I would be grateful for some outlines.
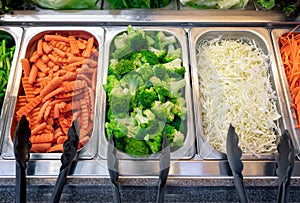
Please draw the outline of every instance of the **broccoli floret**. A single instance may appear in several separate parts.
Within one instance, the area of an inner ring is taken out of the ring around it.
[[[169,88],[168,82],[167,84],[165,81],[159,80],[161,79],[155,76],[154,76],[152,77],[151,77],[149,81],[151,82],[156,92],[157,92],[159,101],[164,102],[166,102],[169,98],[171,95]]]
[[[162,49],[161,50],[159,49],[153,48],[155,47],[150,47],[149,50],[150,51],[154,53],[157,57],[160,61],[161,60],[165,57],[167,53],[166,50]]]
[[[161,50],[162,50],[167,46],[171,44],[173,44],[177,42],[175,36],[166,36],[163,31],[158,31],[155,37],[155,48]]]
[[[176,115],[175,114],[174,119],[171,123],[169,123],[170,125],[175,127],[176,130],[182,132],[186,132],[185,122],[179,117]]]
[[[145,88],[141,88],[138,92],[136,100],[138,100],[141,105],[145,108],[151,108],[151,107],[156,100],[158,100],[158,96],[153,87],[148,88],[144,87]]]
[[[134,112],[131,114],[134,115],[135,123],[136,121],[137,126],[144,128],[149,127],[152,121],[153,120],[155,119],[155,115],[148,109],[147,109],[143,111],[142,109],[138,108],[134,108]]]
[[[154,154],[158,152],[162,149],[162,133],[158,134],[157,134],[153,136],[152,134],[152,136],[148,134],[146,135],[144,139],[149,146],[153,154]]]
[[[129,45],[131,48],[133,52],[149,48],[148,39],[147,40],[146,35],[142,28],[138,28],[134,30],[132,26],[130,24],[127,29],[128,37],[129,41]]]
[[[109,140],[111,135],[114,134],[114,137],[117,139],[127,136],[128,130],[127,131],[127,126],[113,119],[113,120],[109,121],[111,122],[106,122],[105,124],[106,132],[108,140]]]
[[[185,79],[183,79],[176,81],[169,81],[168,83],[164,81],[159,79],[159,78],[154,76],[150,78],[150,82],[152,83],[154,88],[158,95],[160,101],[164,102],[164,101],[168,99],[172,99],[177,98],[182,96],[182,94],[181,90],[185,87],[186,83]]]
[[[143,64],[136,69],[136,70],[141,76],[145,82],[148,82],[149,80],[154,74],[152,66],[148,63],[144,63],[146,64]]]
[[[164,103],[163,103],[159,101],[155,101],[153,107],[152,106],[151,111],[155,114],[156,118],[157,118],[163,121],[172,122],[174,119],[174,114],[172,113],[172,109],[173,109],[175,105],[172,102],[168,101]]]
[[[166,125],[164,130],[167,136],[168,140],[170,144],[170,147],[178,147],[183,145],[184,138],[184,134],[181,132],[177,130],[176,129],[176,128],[172,126],[167,124],[168,125]]]
[[[108,75],[107,78],[107,80],[106,84],[103,85],[105,91],[107,92],[111,92],[112,89],[116,87],[120,87],[120,83],[118,79],[115,75]]]
[[[119,60],[120,59],[124,58],[129,54],[132,52],[131,47],[129,46],[125,46],[125,47],[117,49],[112,53],[112,58],[115,59]]]
[[[173,81],[169,82],[169,89],[171,94],[172,94],[171,98],[176,98],[181,97],[182,93],[181,91],[183,87],[184,88],[186,84],[186,80],[184,79],[182,79],[178,81]]]
[[[135,124],[134,118],[128,116],[126,117],[122,118],[118,118],[114,119],[119,123],[121,123],[121,124],[126,126],[127,128],[127,132],[126,136],[129,138],[137,136],[136,135],[136,133],[138,129],[138,125],[137,127]]]
[[[164,81],[169,81],[170,77],[171,71],[170,71],[162,64],[156,64],[158,65],[154,65],[153,68],[154,75]]]
[[[109,67],[108,74],[109,75],[113,74],[114,75],[117,77],[121,77],[125,74],[130,72],[136,70],[136,65],[131,61],[126,59],[123,59],[119,60],[113,60],[110,65]]]
[[[114,146],[119,150],[124,151],[125,149],[125,147],[127,143],[128,138],[126,137],[120,137],[122,138],[115,139],[114,142]]]
[[[131,54],[130,59],[130,60],[136,62],[134,63],[140,65],[146,63],[147,63],[151,65],[157,64],[158,63],[158,59],[156,55],[152,52],[148,50],[139,50],[141,51],[137,51]]]
[[[140,73],[134,72],[130,72],[125,75],[124,75],[120,81],[121,86],[124,88],[128,88],[131,95],[134,96],[136,95],[136,90],[137,92],[138,88],[144,84],[143,78],[138,74]]]
[[[134,157],[144,157],[150,154],[151,152],[151,151],[148,144],[143,140],[138,140],[134,138],[131,138],[126,145],[125,150],[126,153]]]
[[[113,42],[115,49],[121,49],[125,47],[128,47],[129,39],[127,33],[123,33],[123,34],[118,35],[115,37]]]
[[[111,112],[111,114],[116,115],[124,114],[128,114],[130,108],[130,104],[132,96],[130,94],[128,89],[123,89],[120,87],[116,87],[112,89],[110,93],[108,93],[108,101],[110,106]]]
[[[182,65],[182,59],[178,58],[174,59],[174,60],[164,64],[165,67],[169,70],[173,71],[179,75],[183,77],[185,72],[185,68]]]
[[[175,116],[176,115],[182,119],[183,120],[185,120],[187,116],[186,100],[182,97],[178,97],[180,98],[177,98],[174,108],[173,107],[172,112]]]
[[[154,47],[155,42],[154,38],[153,38],[147,34],[146,35],[145,33],[146,37],[149,47],[149,50],[153,45]]]
[[[181,57],[182,55],[182,49],[180,48],[175,49],[175,46],[173,44],[169,44],[171,45],[168,45],[168,48],[166,56],[164,58],[164,62],[169,62]]]

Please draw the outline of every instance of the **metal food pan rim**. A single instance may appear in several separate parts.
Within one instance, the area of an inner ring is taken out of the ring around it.
[[[181,44],[183,65],[186,69],[186,79],[187,83],[186,90],[186,100],[190,115],[188,116],[190,120],[188,127],[189,136],[185,138],[184,146],[171,153],[171,159],[191,159],[195,154],[194,129],[193,112],[191,112],[192,108],[191,93],[191,87],[189,81],[190,75],[188,61],[188,52],[186,33],[184,29],[180,28],[171,27],[165,28],[146,26],[133,26],[133,28],[141,28],[147,32],[153,32],[162,31],[175,36],[180,44]],[[122,27],[106,29],[105,50],[105,56],[103,57],[108,60],[104,60],[104,64],[102,72],[103,76],[102,83],[106,82],[107,72],[107,68],[109,65],[110,54],[109,52],[111,44],[114,38],[119,34],[126,32],[127,26]],[[103,117],[100,118],[100,133],[101,137],[100,138],[99,155],[102,159],[106,159],[106,151],[108,142],[105,135],[105,129],[104,124],[106,112],[105,108],[106,104],[106,94],[103,88],[101,88],[102,95],[101,104],[100,104],[102,112],[99,114]],[[118,152],[119,157],[122,159],[139,159],[130,156],[123,152]],[[151,155],[146,159],[158,159],[160,152]],[[182,150],[185,149],[186,156],[179,156],[180,150],[184,151]],[[185,143],[186,142],[190,141],[190,146]],[[182,32],[181,35],[178,33]],[[184,147],[186,146],[186,150]]]
[[[0,113],[0,155],[1,153],[2,147],[4,139],[5,125],[6,122],[8,118],[7,117],[8,112],[10,108],[10,94],[13,88],[13,81],[16,70],[17,63],[21,46],[21,41],[22,43],[24,30],[22,27],[18,27],[2,26],[4,27],[0,27],[0,30],[7,33],[7,35],[8,35],[13,38],[15,45],[15,49],[13,58],[11,62],[11,68],[9,76],[7,85],[6,86],[6,91],[5,95],[3,99],[3,102]]]
[[[20,51],[19,58],[20,59],[25,57],[27,53],[29,44],[37,42],[32,42],[36,36],[37,37],[41,36],[46,33],[61,32],[67,33],[70,32],[80,32],[92,36],[97,40],[99,52],[103,52],[104,40],[104,29],[100,27],[86,27],[74,26],[58,27],[52,26],[54,27],[31,27],[26,29],[25,31],[23,43]],[[103,57],[102,59],[102,54],[99,54],[98,59],[97,81],[96,88],[95,97],[94,120],[94,124],[90,140],[86,145],[78,150],[79,155],[77,156],[81,159],[92,159],[96,156],[98,151],[97,147],[98,136],[97,138],[98,130],[98,124],[97,120],[98,112],[98,104],[99,86],[98,81],[101,80],[101,71],[99,71],[101,68]],[[12,125],[12,121],[14,112],[14,110],[10,112],[9,118],[9,122],[6,123],[6,126],[4,138],[7,146],[3,146],[1,156],[5,159],[14,159],[13,148],[13,143],[11,139],[11,134],[10,129]],[[18,92],[21,85],[22,69],[21,65],[19,60],[19,64],[17,66],[17,73],[14,78],[14,81],[19,81],[14,88],[14,92],[10,95],[12,103],[13,109],[15,109],[16,103],[16,97],[18,96]],[[30,153],[30,159],[60,159],[62,153]],[[91,153],[87,150],[92,150],[93,152]]]
[[[264,53],[269,55],[269,69],[272,76],[275,77],[274,80],[276,84],[272,84],[273,86],[273,90],[278,94],[281,90],[281,85],[277,73],[277,69],[275,57],[272,49],[272,45],[270,37],[267,29],[259,27],[248,28],[242,27],[227,28],[225,27],[216,27],[212,28],[208,27],[201,28],[192,28],[189,30],[190,54],[190,60],[192,72],[193,102],[194,100],[195,121],[196,125],[200,123],[200,127],[196,128],[197,145],[198,147],[197,149],[199,154],[202,158],[206,160],[215,159],[226,159],[226,154],[219,151],[213,148],[212,145],[208,144],[204,135],[201,123],[202,121],[201,115],[196,112],[200,112],[201,108],[199,103],[196,97],[200,94],[194,89],[199,88],[197,73],[196,48],[196,44],[201,38],[201,36],[206,35],[210,32],[215,33],[243,33],[247,32],[252,34],[259,38],[263,42],[266,49],[268,53]],[[265,159],[273,159],[276,154],[276,149],[274,152],[266,153],[259,153],[259,158],[247,153],[242,155],[242,159],[258,160]],[[280,123],[285,128],[287,125],[285,119],[286,116],[284,106],[281,104],[285,103],[279,95],[276,104],[278,108],[277,109],[282,115]],[[210,150],[210,152],[206,154],[200,148],[207,148],[204,150]]]

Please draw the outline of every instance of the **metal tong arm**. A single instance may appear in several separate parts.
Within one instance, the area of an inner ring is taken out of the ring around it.
[[[73,161],[77,158],[77,154],[79,139],[77,132],[79,132],[78,123],[76,119],[72,124],[68,131],[68,138],[64,143],[63,145],[64,151],[61,157],[61,162],[62,164],[60,168],[60,172],[53,190],[50,202],[53,203],[58,203],[60,199],[62,192],[63,189],[67,179],[67,174],[68,176]]]
[[[160,171],[159,178],[158,191],[157,196],[156,203],[162,203],[164,199],[164,196],[166,185],[167,180],[169,172],[170,164],[170,148],[166,134],[164,132],[162,146],[162,150],[160,158]]]
[[[241,160],[242,152],[239,146],[238,145],[239,140],[234,127],[230,124],[228,131],[226,143],[227,158],[228,158],[229,165],[233,175],[234,184],[238,194],[239,202],[246,203],[248,202],[243,181],[243,177],[242,172],[243,168],[243,164]]]
[[[26,162],[29,160],[30,156],[29,151],[31,147],[31,143],[29,139],[31,135],[31,131],[29,127],[29,123],[25,116],[23,115],[17,125],[14,135],[14,152],[16,163],[16,199],[15,197],[16,203],[22,203],[26,202]]]
[[[290,178],[292,174],[294,166],[294,159],[295,161],[294,153],[294,149],[289,132],[285,130],[280,138],[280,141],[277,147],[278,153],[278,155],[276,159],[276,173],[279,179],[278,178],[279,183],[278,190],[277,202],[284,203],[290,202],[289,201],[289,194]]]
[[[114,135],[113,133],[110,137],[110,138],[107,150],[107,165],[111,183],[112,187],[113,195],[113,202],[116,203],[120,203],[121,201],[118,182],[119,174],[118,169],[119,171],[119,165],[118,160],[116,154],[116,149],[114,145]]]

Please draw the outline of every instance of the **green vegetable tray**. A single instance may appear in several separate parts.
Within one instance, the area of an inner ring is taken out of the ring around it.
[[[190,82],[190,75],[188,59],[188,55],[187,38],[185,30],[180,28],[174,28],[170,27],[166,28],[156,27],[139,27],[146,33],[154,34],[161,31],[167,36],[175,36],[176,39],[179,46],[182,50],[181,56],[182,64],[185,69],[184,78],[186,84],[184,88],[184,98],[186,102],[187,114],[185,121],[186,131],[185,131],[183,144],[182,146],[171,151],[171,159],[188,159],[192,158],[195,154],[195,146],[194,123],[192,106],[192,102]],[[104,64],[102,72],[103,76],[102,82],[103,86],[101,89],[100,104],[100,113],[99,120],[100,129],[99,156],[104,159],[108,158],[107,157],[107,147],[109,143],[106,136],[106,128],[105,124],[108,112],[107,107],[107,94],[104,88],[107,83],[108,70],[110,65],[110,60],[112,59],[112,55],[114,46],[114,39],[127,31],[127,27],[119,27],[117,28],[110,28],[106,30],[105,48],[104,57]],[[131,159],[129,160],[142,159],[138,157],[130,156],[123,151],[117,150],[117,154],[118,158],[123,159]],[[148,160],[155,159],[159,158],[160,152],[159,150],[157,153],[152,153],[148,156],[141,158]],[[136,29],[135,27],[132,28]]]
[[[6,42],[6,48],[5,52],[8,52],[9,48],[15,46],[15,49],[13,55],[12,61],[10,61],[10,71],[4,73],[7,77],[7,84],[3,87],[6,88],[5,95],[5,96],[1,98],[0,103],[0,143],[2,143],[3,139],[2,137],[4,133],[4,130],[5,122],[7,118],[11,104],[11,99],[9,96],[14,87],[14,78],[16,67],[19,52],[23,35],[23,28],[19,27],[9,27],[3,26],[5,27],[0,27],[0,41],[4,40],[5,38]],[[7,61],[2,61],[3,60],[5,60],[2,54],[1,59],[1,63],[7,63]],[[1,45],[1,54],[4,51]],[[6,71],[1,68],[0,67],[0,71]],[[5,54],[9,54],[11,53],[7,53]]]

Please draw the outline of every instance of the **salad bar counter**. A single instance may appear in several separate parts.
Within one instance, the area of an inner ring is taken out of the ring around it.
[[[139,9],[109,10],[113,1],[99,3],[101,10],[49,10],[40,8],[32,10],[19,10],[0,16],[0,54],[11,55],[10,59],[1,60],[0,76],[0,109],[0,202],[14,202],[23,193],[27,193],[27,202],[53,202],[53,193],[60,183],[61,202],[118,202],[120,197],[123,202],[154,202],[162,199],[166,202],[235,202],[241,199],[241,188],[236,185],[238,173],[249,202],[273,202],[286,196],[290,202],[300,202],[300,157],[299,106],[299,39],[297,26],[300,19],[287,20],[279,10],[256,10],[253,4],[230,10],[201,10],[187,7],[176,1],[162,9]],[[21,185],[25,191],[19,188],[22,168],[26,179]],[[231,157],[227,146],[233,146],[235,156]],[[71,145],[77,142],[75,150]],[[282,192],[282,187],[289,188]],[[30,137],[26,138],[29,129]]]

